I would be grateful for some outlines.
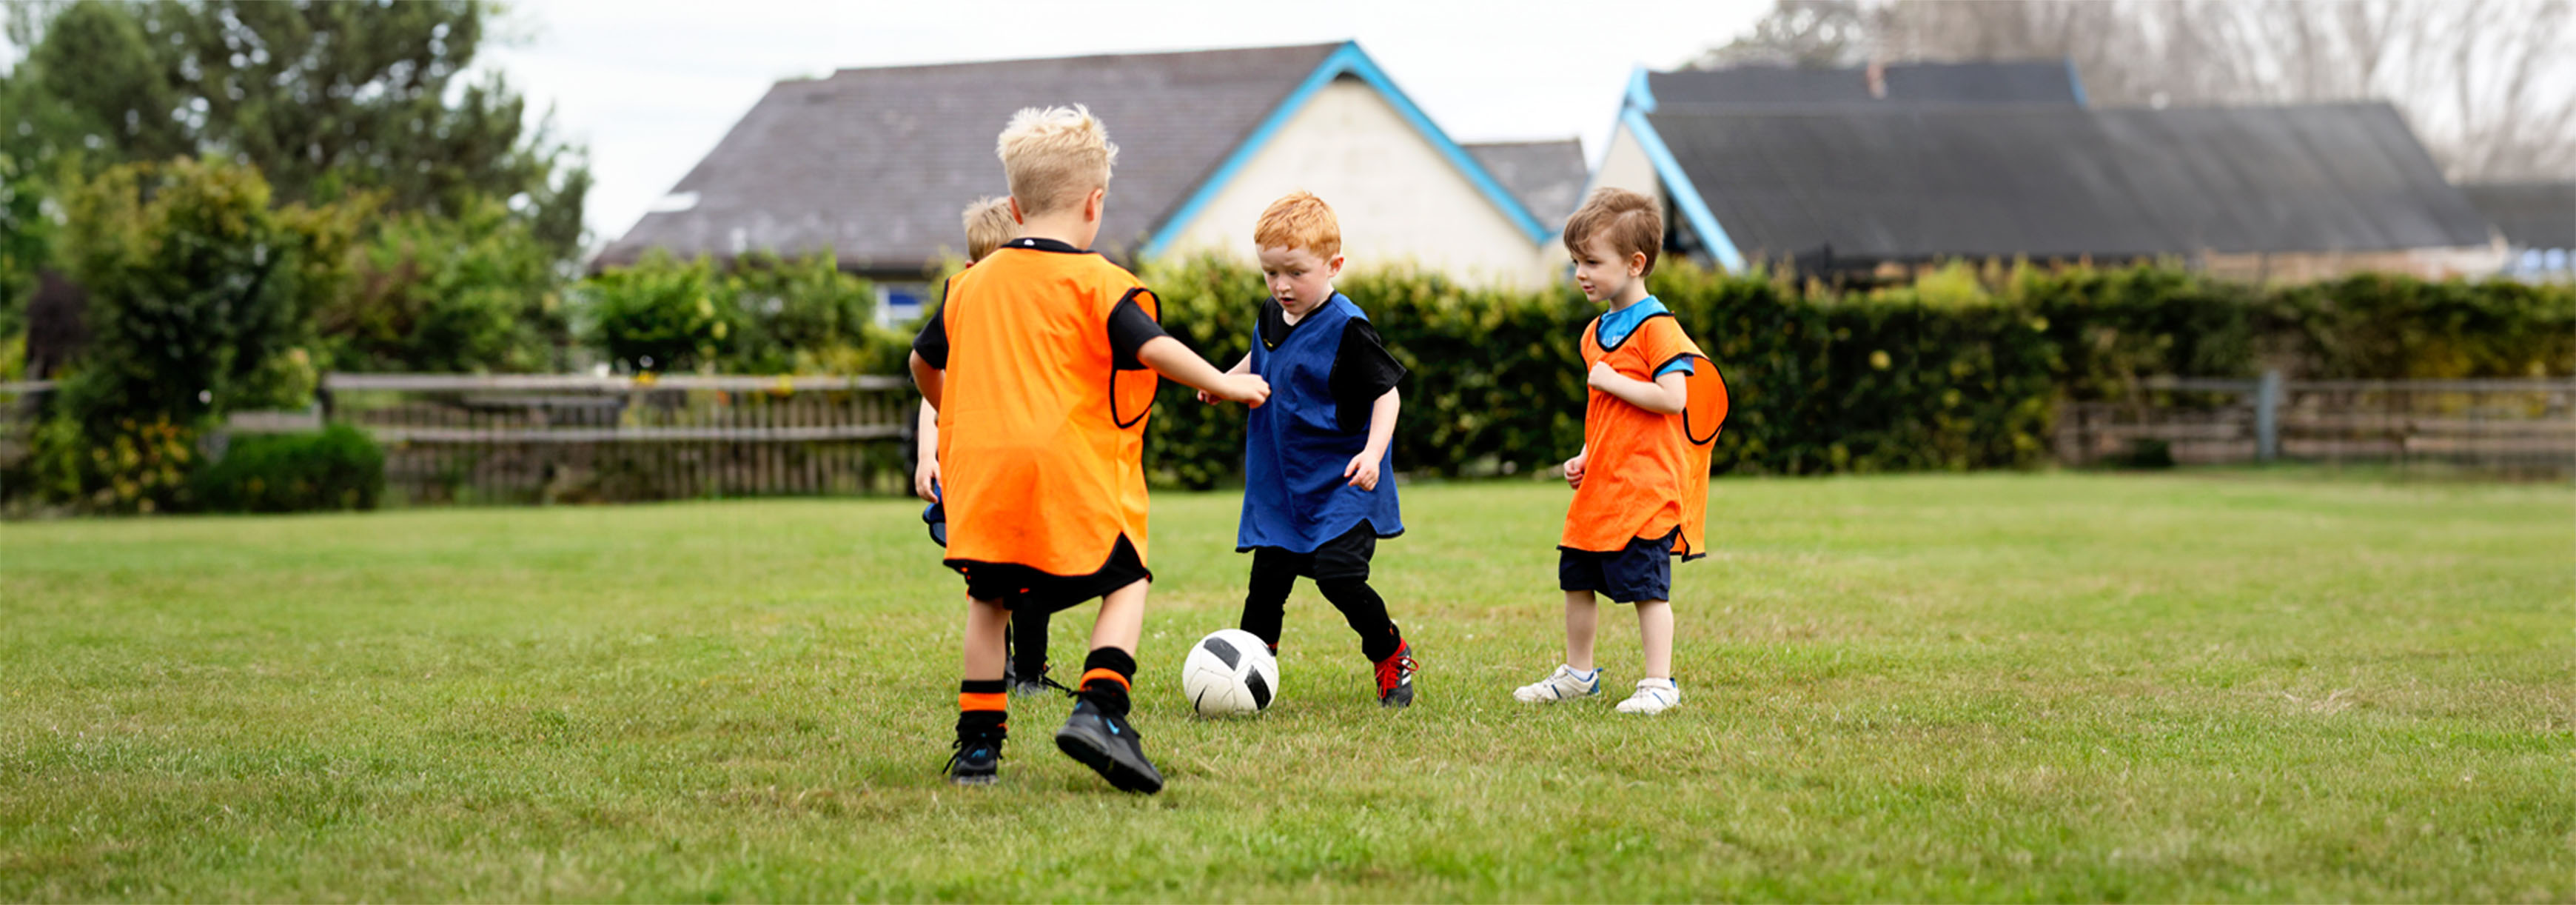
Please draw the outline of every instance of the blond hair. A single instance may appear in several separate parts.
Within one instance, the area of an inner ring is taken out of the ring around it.
[[[989,197],[978,199],[963,210],[963,225],[967,239],[968,259],[971,263],[987,256],[1004,243],[1018,236],[1020,227],[1012,215],[1007,198]]]
[[[1569,252],[1580,255],[1593,237],[1604,236],[1609,239],[1612,249],[1623,257],[1640,252],[1645,256],[1644,274],[1651,274],[1660,252],[1663,236],[1662,216],[1655,201],[1640,193],[1619,188],[1605,187],[1595,190],[1566,222],[1563,241]]]
[[[1024,108],[1014,115],[997,140],[997,153],[1003,163],[1011,195],[1018,200],[1022,216],[1039,216],[1080,204],[1092,190],[1105,188],[1118,150],[1108,139],[1105,126],[1082,105],[1070,107]]]
[[[1266,208],[1257,221],[1254,236],[1257,248],[1307,249],[1320,259],[1328,260],[1340,253],[1341,237],[1336,216],[1330,206],[1309,192],[1299,190],[1277,199]]]

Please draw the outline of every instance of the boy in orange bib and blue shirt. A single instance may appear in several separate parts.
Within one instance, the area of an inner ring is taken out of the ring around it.
[[[1563,239],[1576,265],[1576,281],[1589,300],[1608,303],[1609,310],[1586,327],[1581,341],[1588,382],[1584,450],[1564,464],[1565,479],[1576,489],[1561,537],[1559,578],[1565,595],[1566,661],[1545,679],[1515,690],[1518,701],[1549,703],[1598,695],[1601,673],[1593,664],[1598,594],[1635,606],[1640,623],[1645,674],[1618,712],[1654,715],[1679,703],[1680,693],[1672,671],[1671,557],[1702,557],[1709,448],[1724,413],[1724,389],[1713,365],[1645,285],[1662,243],[1662,222],[1655,201],[1633,192],[1607,188],[1596,191],[1568,221]]]
[[[938,411],[938,494],[948,518],[946,564],[965,577],[970,603],[965,631],[956,744],[946,772],[955,784],[993,784],[1007,730],[1004,666],[1006,621],[1014,607],[1054,610],[1101,598],[1073,712],[1055,737],[1058,748],[1122,790],[1153,793],[1164,784],[1127,716],[1148,582],[1147,494],[1140,462],[1143,430],[1159,374],[1226,399],[1258,405],[1268,397],[1267,383],[1257,376],[1224,374],[1162,331],[1157,321],[1159,302],[1132,274],[1085,249],[1097,236],[1115,149],[1097,118],[1079,107],[1021,110],[997,141],[1021,235],[948,282],[943,305],[916,338],[910,366],[926,402]]]

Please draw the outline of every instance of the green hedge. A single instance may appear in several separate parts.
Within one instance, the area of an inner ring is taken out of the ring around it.
[[[369,510],[377,507],[385,485],[385,457],[381,448],[364,432],[346,425],[334,425],[322,431],[308,434],[244,435],[232,438],[222,458],[196,471],[191,488],[199,508],[210,511],[245,512],[284,512],[344,509]]]
[[[2060,399],[2132,399],[2154,375],[2251,376],[2269,366],[2317,378],[2513,377],[2576,374],[2576,287],[2371,276],[2306,286],[2264,289],[2210,280],[2170,267],[2058,270],[1949,267],[1894,289],[1842,294],[1757,275],[1725,275],[1667,262],[1650,281],[1653,289],[1716,362],[1729,386],[1731,410],[1713,464],[1721,472],[1787,474],[2029,467],[2045,459],[2053,412]],[[1575,337],[1599,309],[1570,289],[1517,292],[1464,288],[1433,274],[1385,270],[1347,274],[1337,286],[1366,309],[1395,356],[1411,370],[1394,450],[1401,470],[1432,475],[1511,474],[1543,470],[1580,449],[1583,385]],[[1263,284],[1249,268],[1203,258],[1149,266],[1143,276],[1163,297],[1165,328],[1223,368],[1245,353]],[[1243,415],[1240,407],[1200,405],[1187,389],[1167,384],[1149,428],[1149,466],[1160,483],[1204,489],[1239,473]]]

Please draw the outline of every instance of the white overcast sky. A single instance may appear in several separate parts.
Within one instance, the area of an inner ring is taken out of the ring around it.
[[[1459,141],[1580,137],[1597,156],[1633,66],[1671,67],[1740,33],[1771,6],[1768,0],[1624,0],[1614,3],[1424,0],[1305,0],[1289,3],[913,0],[909,2],[821,2],[817,0],[517,0],[502,27],[510,43],[486,52],[483,63],[505,73],[539,111],[551,106],[560,133],[587,146],[597,181],[586,218],[598,241],[614,240],[675,184],[778,79],[825,75],[838,68],[1328,42],[1355,38],[1425,112]]]

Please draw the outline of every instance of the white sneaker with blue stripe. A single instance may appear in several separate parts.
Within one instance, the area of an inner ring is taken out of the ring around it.
[[[1518,688],[1513,695],[1520,702],[1542,704],[1591,697],[1599,693],[1600,670],[1578,671],[1567,665],[1562,665],[1540,682]]]
[[[1676,680],[1668,678],[1650,678],[1638,680],[1635,693],[1616,707],[1617,712],[1637,714],[1657,714],[1678,704],[1681,697]]]

